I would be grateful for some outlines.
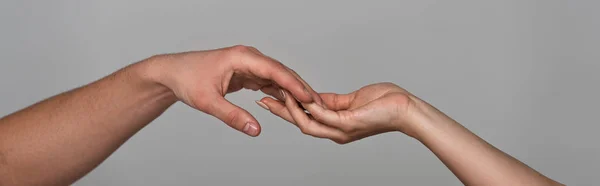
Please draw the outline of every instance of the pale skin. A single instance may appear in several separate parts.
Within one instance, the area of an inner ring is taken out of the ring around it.
[[[347,94],[323,93],[319,95],[323,100],[325,107],[310,103],[301,103],[310,114],[305,113],[291,96],[289,92],[284,90],[275,99],[268,97],[264,98],[257,103],[274,114],[298,126],[303,133],[316,137],[330,139],[340,144],[346,144],[370,136],[388,132],[401,132],[419,141],[428,148],[466,185],[563,185],[549,178],[548,178],[514,158],[506,154],[489,144],[437,109],[403,89],[391,83],[379,83],[366,86],[354,92]]]
[[[561,185],[490,145],[430,105],[391,83],[370,85],[350,94],[317,93],[291,69],[251,47],[235,46],[220,49],[160,55],[154,56],[124,68],[95,82],[47,99],[0,119],[0,185],[70,185],[96,167],[128,139],[179,100],[195,109],[214,116],[233,128],[250,136],[259,136],[261,129],[258,121],[245,110],[230,103],[223,97],[227,94],[242,89],[260,90],[276,98],[264,98],[258,103],[276,115],[299,126],[303,133],[322,138],[327,138],[342,144],[385,132],[400,131],[420,141],[437,155],[463,183],[470,185]],[[307,115],[297,103],[305,107],[312,115]]]

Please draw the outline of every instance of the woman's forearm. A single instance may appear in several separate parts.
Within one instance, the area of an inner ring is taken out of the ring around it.
[[[477,136],[461,125],[434,108],[429,106],[422,107],[421,112],[424,113],[419,121],[420,125],[419,134],[417,139],[430,149],[464,184],[469,185],[562,185],[548,178],[514,158],[496,148]]]
[[[138,63],[126,68],[88,85],[50,98],[17,112],[0,119],[0,185],[69,185],[90,171],[99,164],[135,133],[157,117],[176,101],[170,90],[162,86],[152,82],[147,66]]]

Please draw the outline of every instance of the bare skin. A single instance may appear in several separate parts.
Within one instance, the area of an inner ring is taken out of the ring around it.
[[[280,95],[275,95],[275,99],[268,97],[256,102],[274,114],[298,126],[303,133],[316,137],[330,139],[340,144],[349,143],[370,136],[388,132],[401,132],[418,140],[428,148],[466,185],[563,185],[553,180],[548,178],[526,165],[489,144],[437,109],[403,89],[391,83],[379,83],[366,86],[349,94],[324,93],[320,95],[326,107],[310,103],[302,103],[302,106],[308,110],[310,114],[305,113],[304,111],[290,95],[289,91],[282,91]]]
[[[420,141],[435,153],[462,182],[468,185],[561,185],[490,145],[432,106],[394,84],[383,83],[366,86],[350,94],[316,93],[297,73],[252,47],[235,46],[214,50],[158,55],[134,64],[90,84],[50,98],[0,119],[0,185],[69,185],[85,175],[103,161],[129,138],[161,114],[175,102],[180,101],[196,109],[218,118],[233,128],[251,136],[259,136],[261,128],[257,120],[246,111],[228,102],[224,97],[228,93],[244,89],[259,90],[276,98],[264,98],[258,103],[273,113],[298,126],[303,133],[317,137],[330,139],[338,143],[343,144],[385,132],[400,131]],[[311,114],[303,112],[305,107]]]
[[[175,102],[181,101],[194,108],[218,118],[233,128],[253,137],[259,135],[261,129],[257,120],[245,110],[234,105],[224,99],[225,94],[237,91],[243,88],[255,90],[263,89],[273,90],[279,87],[289,90],[303,103],[320,102],[318,95],[288,68],[251,47],[235,46],[214,50],[158,55],[129,66],[93,83],[50,98],[0,119],[0,185],[67,185],[71,184],[86,174],[98,165],[134,134],[160,115]]]

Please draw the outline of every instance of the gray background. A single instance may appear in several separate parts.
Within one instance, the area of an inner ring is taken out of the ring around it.
[[[290,1],[264,0],[256,1],[188,0],[168,1],[128,0],[78,1],[37,1],[5,0],[0,2],[0,115],[5,115],[47,97],[93,81],[126,65],[158,53],[208,49],[240,44],[252,45],[295,69],[318,91],[348,92],[371,83],[385,81],[395,82],[436,106],[494,145],[556,180],[573,185],[592,185],[598,183],[600,149],[597,143],[599,93],[600,47],[599,1],[591,0],[508,0],[486,1],[475,0],[343,1]],[[260,93],[244,91],[227,97],[255,114],[265,129],[259,138],[249,138],[214,119],[179,103],[131,139],[99,167],[74,185],[462,185],[439,160],[417,141],[398,133],[380,135],[342,146],[329,141],[303,136],[296,128],[256,106],[254,100],[262,98]]]

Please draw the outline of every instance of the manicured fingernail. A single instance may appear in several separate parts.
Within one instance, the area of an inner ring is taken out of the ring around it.
[[[255,123],[251,122],[247,122],[244,128],[243,127],[243,132],[247,134],[247,135],[254,136],[258,135],[258,125]]]
[[[286,95],[283,89],[280,89],[280,91],[281,95],[285,102],[286,96]]]
[[[269,107],[267,105],[260,101],[256,101],[257,104],[261,107],[267,110],[269,110]]]

